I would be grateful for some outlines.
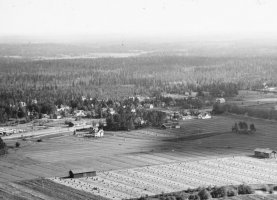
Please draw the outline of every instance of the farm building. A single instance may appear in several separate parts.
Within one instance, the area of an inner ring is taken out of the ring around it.
[[[208,113],[201,113],[198,115],[198,119],[211,119],[211,115]]]
[[[75,110],[74,112],[74,116],[79,117],[85,117],[86,115],[85,111],[83,110]]]
[[[270,149],[266,148],[266,149],[261,148],[257,148],[254,150],[254,154],[256,157],[263,158],[273,158],[273,157],[275,158],[276,151],[274,151]]]
[[[153,109],[155,107],[153,106],[155,105],[146,103],[145,105],[144,103],[144,107],[149,109]]]
[[[69,173],[69,178],[76,178],[89,177],[96,176],[96,171],[95,171],[91,169],[77,169],[73,170],[70,170]]]
[[[216,98],[216,103],[225,103],[227,101],[223,98]]]
[[[166,123],[162,124],[161,128],[165,129],[180,128],[180,126],[178,122],[168,122],[170,123]]]

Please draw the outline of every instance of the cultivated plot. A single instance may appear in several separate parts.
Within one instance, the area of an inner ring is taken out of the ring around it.
[[[230,157],[183,162],[168,164],[157,165],[135,168],[109,171],[97,173],[97,177],[90,177],[75,179],[67,179],[53,178],[50,180],[79,190],[81,190],[112,199],[122,199],[139,197],[145,195],[150,195],[173,192],[184,190],[190,188],[196,188],[200,186],[213,186],[236,185],[244,183],[249,184],[272,184],[277,182],[277,160],[272,160],[268,161],[244,156],[238,156],[234,157]]]

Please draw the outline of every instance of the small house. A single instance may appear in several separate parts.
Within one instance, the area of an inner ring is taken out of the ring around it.
[[[85,117],[86,115],[85,111],[83,110],[75,110],[74,113],[75,116],[78,117]]]
[[[143,105],[145,106],[144,107],[149,109],[153,109],[154,107],[154,105],[152,104],[147,103]]]
[[[254,153],[255,157],[264,158],[275,158],[276,153],[277,152],[270,149],[266,148],[267,149],[260,148],[256,148],[254,151]]]
[[[91,177],[96,176],[96,171],[95,171],[91,169],[76,169],[74,170],[70,170],[69,173],[69,178],[78,178],[87,177]]]
[[[47,114],[42,114],[42,118],[50,119],[49,118],[51,117]]]
[[[194,118],[190,115],[184,115],[186,116],[182,116],[182,120],[189,120]]]
[[[34,99],[30,102],[33,104],[37,104],[39,102],[35,99]]]
[[[223,98],[216,98],[216,103],[220,103],[221,104],[226,102],[227,101]]]
[[[20,102],[19,103],[20,107],[26,107],[26,103],[22,101]]]
[[[113,108],[109,108],[108,110],[109,114],[113,115],[116,114],[115,110]]]
[[[205,113],[201,113],[198,115],[198,119],[211,119],[211,115],[208,113],[207,113],[203,112]]]
[[[62,117],[62,116],[58,114],[54,114],[53,117],[53,119],[61,119]]]

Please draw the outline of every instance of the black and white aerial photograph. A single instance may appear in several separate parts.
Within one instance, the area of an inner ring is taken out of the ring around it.
[[[0,200],[277,200],[277,0],[0,0]]]

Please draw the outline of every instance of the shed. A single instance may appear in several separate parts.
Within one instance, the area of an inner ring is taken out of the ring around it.
[[[161,127],[161,128],[166,129],[176,128],[180,128],[180,126],[178,122],[170,122],[168,123],[163,123]]]
[[[87,177],[91,177],[96,176],[96,171],[95,171],[91,169],[73,169],[75,170],[70,170],[69,173],[69,178],[78,178]]]
[[[266,148],[267,149],[261,148],[257,148],[254,150],[254,154],[256,157],[263,158],[273,158],[273,157],[275,158],[276,151],[274,151],[270,149]]]
[[[216,103],[221,103],[219,104],[224,103],[227,101],[223,98],[216,98]]]

